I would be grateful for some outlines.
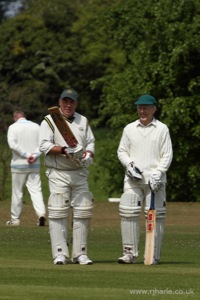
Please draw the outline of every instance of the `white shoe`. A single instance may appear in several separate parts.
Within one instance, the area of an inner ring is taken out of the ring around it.
[[[126,253],[126,254],[118,259],[118,263],[125,264],[132,264],[136,263],[136,257],[133,256],[132,253]]]
[[[66,257],[63,255],[58,255],[54,260],[54,264],[63,265],[67,263]]]
[[[12,219],[6,222],[7,227],[8,226],[19,226],[20,224],[20,220],[16,219],[17,220]]]
[[[86,256],[88,255],[83,254],[81,255],[76,258],[72,258],[72,262],[75,263],[77,263],[83,265],[90,265],[94,263]]]

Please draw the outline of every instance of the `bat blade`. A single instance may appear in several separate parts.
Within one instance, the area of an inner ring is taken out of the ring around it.
[[[145,251],[145,258],[144,263],[145,265],[149,265],[153,264],[154,248],[155,238],[156,220],[156,211],[154,207],[154,194],[155,193],[151,192],[151,203],[150,208],[147,215],[146,228],[146,232]]]
[[[68,146],[73,148],[77,146],[78,145],[78,141],[65,120],[61,112],[60,111],[59,107],[55,106],[54,107],[50,107],[48,110],[53,120],[62,136],[68,145]]]

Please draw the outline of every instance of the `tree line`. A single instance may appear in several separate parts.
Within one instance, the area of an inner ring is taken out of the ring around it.
[[[22,10],[15,16],[11,18],[2,17],[0,27],[0,98],[0,115],[1,133],[6,132],[7,127],[10,123],[12,111],[17,107],[22,107],[30,119],[40,122],[46,113],[48,107],[56,104],[61,90],[66,87],[74,88],[80,95],[79,111],[88,117],[93,128],[107,128],[108,133],[101,148],[96,169],[100,166],[107,171],[107,179],[105,183],[105,188],[110,195],[121,191],[124,171],[117,158],[116,152],[122,132],[124,126],[138,117],[133,103],[139,96],[146,93],[151,94],[158,100],[158,109],[156,117],[168,125],[172,137],[174,156],[172,164],[168,173],[168,184],[167,189],[169,201],[200,201],[199,170],[200,126],[199,122],[200,108],[200,6],[199,0],[139,0],[100,0],[54,0],[50,1],[42,0],[24,0]]]

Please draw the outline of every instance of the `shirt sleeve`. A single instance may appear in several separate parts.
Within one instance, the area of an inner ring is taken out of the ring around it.
[[[55,145],[53,141],[53,132],[52,128],[50,128],[48,124],[44,119],[41,124],[40,129],[39,145],[39,150],[45,154],[46,155]]]
[[[27,158],[28,157],[28,153],[21,147],[18,144],[17,139],[15,134],[14,129],[11,125],[8,130],[7,138],[9,146],[12,151],[14,151],[23,158]]]
[[[160,171],[163,173],[167,172],[172,161],[173,155],[172,144],[168,127],[165,127],[165,130],[162,136],[161,143],[161,157],[160,162],[156,170]]]
[[[118,158],[124,167],[127,167],[130,162],[132,161],[130,157],[130,150],[129,152],[130,146],[130,142],[128,137],[126,133],[126,127],[123,131],[122,135],[117,152]]]
[[[95,151],[95,139],[92,131],[90,126],[88,124],[86,135],[86,147],[85,145],[86,151],[88,150],[92,152],[93,154]]]

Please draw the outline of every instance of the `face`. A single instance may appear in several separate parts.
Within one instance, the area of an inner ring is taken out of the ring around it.
[[[140,118],[140,120],[143,125],[147,125],[152,121],[153,117],[154,114],[156,110],[156,106],[152,105],[148,105],[142,104],[144,105],[138,105],[137,108],[138,114]]]
[[[64,98],[59,100],[59,104],[62,112],[65,116],[69,117],[73,116],[74,113],[76,109],[78,102],[73,100],[69,98]]]

